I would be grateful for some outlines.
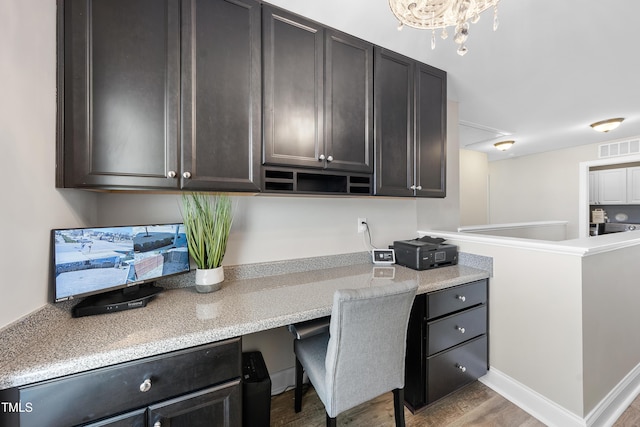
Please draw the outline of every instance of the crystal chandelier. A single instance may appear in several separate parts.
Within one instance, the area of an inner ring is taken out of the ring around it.
[[[469,27],[469,22],[474,23],[478,22],[481,13],[490,7],[494,7],[493,29],[496,30],[498,26],[497,7],[499,0],[389,0],[390,8],[399,21],[398,31],[405,25],[419,29],[432,29],[431,42],[431,48],[435,49],[436,36],[435,29],[442,29],[441,38],[445,40],[448,36],[447,27],[455,27],[454,41],[459,45],[456,53],[462,56],[466,54],[468,50],[465,44],[468,37]]]

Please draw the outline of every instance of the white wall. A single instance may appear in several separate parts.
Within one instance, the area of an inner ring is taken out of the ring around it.
[[[55,49],[56,5],[54,0],[1,0],[0,5],[0,77],[2,92],[0,96],[0,146],[2,150],[4,182],[1,191],[0,224],[2,224],[2,244],[0,248],[0,269],[2,277],[0,283],[0,327],[5,325],[37,309],[46,303],[48,297],[50,246],[50,229],[61,226],[70,227],[93,223],[96,219],[96,198],[94,194],[69,190],[59,191],[54,188],[55,166],[56,98],[56,54]]]
[[[487,154],[464,149],[460,149],[460,225],[480,225],[488,223],[488,163]]]
[[[578,238],[579,200],[579,163],[597,159],[597,143],[577,147],[499,161],[490,162],[488,167],[490,184],[489,189],[489,224],[553,220],[568,221],[567,239]]]
[[[373,245],[384,248],[395,240],[417,237],[416,200],[409,198],[379,198],[321,197],[260,195],[234,197],[235,213],[227,253],[224,260],[224,265],[233,265],[317,256],[357,252],[368,250],[368,235],[357,233],[357,217],[366,217],[370,227]],[[180,221],[180,195],[102,193],[98,195],[98,225],[112,225]]]

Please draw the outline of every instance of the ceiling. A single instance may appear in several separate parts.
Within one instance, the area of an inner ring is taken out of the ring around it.
[[[498,9],[500,26],[495,33],[492,28],[493,9],[486,10],[477,24],[471,24],[467,46],[470,51],[463,57],[457,55],[451,28],[448,39],[442,40],[438,31],[435,51],[430,48],[431,32],[406,27],[400,32],[386,0],[325,0],[321,1],[273,0],[273,3],[442,69],[448,73],[448,98],[459,103],[460,147],[487,153],[489,161],[582,145],[624,139],[640,135],[640,53],[637,18],[640,14],[640,0],[501,0]],[[588,125],[594,121],[623,116],[625,120],[619,128],[606,134],[594,132]],[[500,152],[493,147],[493,143],[505,139],[517,141],[509,151]]]

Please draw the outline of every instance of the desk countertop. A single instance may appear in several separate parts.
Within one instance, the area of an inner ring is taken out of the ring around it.
[[[391,270],[378,270],[371,264],[357,264],[319,270],[239,280],[226,281],[221,290],[208,294],[198,294],[193,287],[167,290],[159,295],[144,308],[81,318],[72,318],[69,310],[70,304],[50,304],[0,332],[0,389],[5,389],[163,353],[283,326],[292,323],[330,315],[333,294],[336,289],[366,287],[389,282],[418,281],[418,293],[425,293],[490,277],[487,271],[460,265],[418,272],[401,266],[385,267]],[[390,275],[394,278],[374,278],[374,274]]]

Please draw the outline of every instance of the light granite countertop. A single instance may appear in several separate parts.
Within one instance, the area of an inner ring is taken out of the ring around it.
[[[245,278],[237,274],[225,281],[221,290],[208,294],[197,293],[194,287],[179,287],[162,292],[144,308],[73,319],[70,314],[71,303],[49,304],[32,314],[0,331],[0,389],[6,389],[128,361],[283,326],[293,323],[329,315],[334,291],[341,288],[358,288],[393,282],[417,281],[419,285],[418,293],[425,293],[486,278],[490,276],[489,271],[463,265],[446,267],[423,271],[416,271],[397,265],[380,268],[368,262],[314,270]]]

